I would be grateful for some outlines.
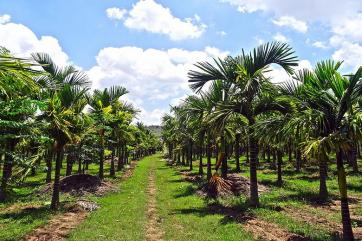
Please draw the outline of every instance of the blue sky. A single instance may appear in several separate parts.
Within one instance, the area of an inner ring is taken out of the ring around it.
[[[294,48],[301,62],[301,67],[308,68],[320,60],[330,58],[338,60],[345,60],[344,68],[346,72],[354,70],[357,66],[362,64],[362,34],[360,30],[362,23],[362,1],[356,0],[341,1],[333,0],[310,0],[300,1],[278,0],[142,0],[138,1],[122,0],[1,0],[0,5],[0,45],[5,46],[18,56],[27,56],[32,52],[48,52],[59,65],[74,64],[86,71],[93,82],[93,88],[102,88],[117,84],[125,86],[130,92],[125,99],[135,104],[142,112],[139,118],[148,124],[157,124],[162,114],[168,110],[169,104],[176,104],[190,92],[187,85],[187,72],[195,61],[209,60],[213,57],[222,57],[228,54],[237,55],[242,48],[248,50],[262,43],[273,40],[286,41]],[[271,76],[278,81],[283,81],[288,77],[280,69],[276,69]]]

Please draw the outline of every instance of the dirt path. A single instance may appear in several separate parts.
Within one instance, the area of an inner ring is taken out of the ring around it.
[[[157,214],[156,203],[156,194],[155,173],[155,168],[153,165],[149,174],[148,181],[148,186],[147,191],[148,195],[147,212],[147,217],[148,221],[146,229],[146,241],[163,241],[163,232],[161,228],[160,229],[160,224],[159,222],[160,220]]]
[[[92,207],[88,208],[88,201],[78,201],[74,206],[70,208],[71,210],[65,213],[59,214],[53,217],[44,225],[34,230],[23,238],[24,241],[61,241],[66,240],[72,230],[86,219],[90,211],[92,211]],[[120,178],[120,181],[127,179],[131,176],[136,165],[135,161],[131,163],[131,167],[124,172]],[[93,202],[89,202],[92,206],[93,206]],[[107,194],[107,192],[104,192],[103,195]],[[108,192],[112,190],[110,189]]]

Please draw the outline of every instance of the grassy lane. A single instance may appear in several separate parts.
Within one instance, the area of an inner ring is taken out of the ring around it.
[[[152,162],[156,160],[156,156],[151,156],[139,161],[132,176],[120,184],[120,191],[97,200],[101,207],[100,209],[94,212],[80,225],[71,233],[69,240],[88,240],[86,241],[95,240],[119,240],[140,241],[145,239],[145,230],[147,221],[145,213],[148,196],[146,192],[148,184],[148,177],[151,170]]]
[[[157,163],[156,180],[157,192],[156,196],[157,200],[158,215],[162,221],[162,227],[164,231],[164,240],[180,241],[189,240],[196,240],[200,241],[213,240],[226,240],[224,241],[242,240],[246,241],[250,240],[254,240],[248,233],[244,231],[242,225],[231,221],[225,218],[224,215],[210,213],[205,201],[194,193],[196,186],[188,182],[183,181],[182,177],[178,174],[176,170],[166,166],[164,161],[158,160]]]

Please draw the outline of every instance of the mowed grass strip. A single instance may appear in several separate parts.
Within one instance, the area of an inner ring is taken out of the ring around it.
[[[205,241],[218,240],[232,241],[241,240],[245,241],[254,240],[251,235],[244,230],[241,224],[233,221],[220,214],[213,214],[203,199],[195,193],[196,186],[183,180],[178,171],[167,166],[165,161],[157,160],[156,180],[157,192],[156,191],[157,203],[157,208],[159,217],[162,223],[161,226],[164,231],[164,240],[180,241],[191,240]]]
[[[101,208],[94,212],[70,234],[69,240],[79,241],[80,240],[85,240],[89,241],[94,240],[110,240],[114,241],[118,240],[127,241],[136,241],[144,240],[145,236],[145,229],[147,222],[145,213],[146,211],[147,195],[146,191],[148,183],[148,175],[153,161],[160,157],[154,155],[143,159],[138,162],[136,167],[132,176],[120,184],[120,190],[116,193],[95,200],[100,204]]]

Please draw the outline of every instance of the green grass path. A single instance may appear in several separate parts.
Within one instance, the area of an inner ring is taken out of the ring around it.
[[[98,200],[101,208],[91,214],[89,218],[75,229],[71,234],[70,240],[119,240],[130,241],[145,240],[145,233],[147,226],[147,216],[146,212],[148,197],[147,191],[148,183],[148,178],[151,171],[155,171],[156,185],[156,204],[158,220],[161,222],[159,226],[163,231],[163,240],[196,240],[200,241],[207,240],[223,240],[228,241],[239,240],[253,240],[250,235],[245,232],[240,224],[232,222],[225,222],[223,215],[215,214],[210,214],[203,211],[207,208],[204,200],[193,193],[195,187],[191,184],[182,180],[182,178],[177,171],[166,166],[160,155],[147,157],[138,162],[137,166],[132,176],[120,184],[120,191]]]

